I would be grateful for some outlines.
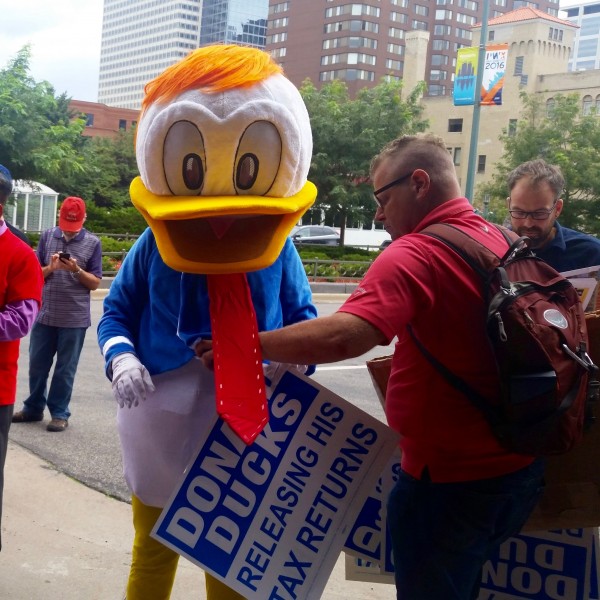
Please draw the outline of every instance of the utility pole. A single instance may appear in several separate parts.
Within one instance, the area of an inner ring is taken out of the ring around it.
[[[491,0],[482,0],[483,5],[482,20],[478,59],[478,65],[476,77],[475,93],[469,155],[467,178],[465,191],[465,195],[472,204],[473,196],[475,173],[477,160],[481,97],[481,89],[485,64],[489,2]]]

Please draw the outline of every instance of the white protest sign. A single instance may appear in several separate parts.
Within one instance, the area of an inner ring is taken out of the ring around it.
[[[351,526],[397,444],[397,435],[387,426],[306,377],[285,372],[269,391],[270,419],[265,429],[251,446],[245,446],[223,421],[217,419],[153,531],[155,538],[209,572],[248,599],[319,599]]]
[[[487,562],[484,566],[479,600],[587,600],[598,597],[597,566],[598,533],[597,529],[584,529],[562,530],[517,535],[502,544],[495,558]]]
[[[500,546],[495,557],[485,563],[482,572],[482,586],[478,600],[587,600],[598,599],[600,595],[598,576],[600,571],[598,529],[587,528],[520,534],[510,538]],[[390,460],[379,482],[382,493],[382,502],[378,503],[373,494],[367,499],[343,549],[348,553],[345,565],[346,579],[376,583],[394,583],[392,566],[386,524],[385,503],[397,466]],[[355,534],[369,523],[378,524],[369,528],[368,543],[358,544],[366,537]]]

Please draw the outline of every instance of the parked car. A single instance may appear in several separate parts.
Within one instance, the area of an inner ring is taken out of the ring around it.
[[[340,245],[340,237],[338,232],[330,226],[322,226],[308,225],[294,228],[291,234],[291,238],[294,244],[310,244],[333,245]]]
[[[389,246],[392,242],[392,240],[390,239],[385,239],[380,245],[379,249],[382,250],[383,250]]]

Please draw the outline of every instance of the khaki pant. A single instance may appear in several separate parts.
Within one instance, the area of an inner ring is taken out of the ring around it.
[[[142,503],[137,497],[133,496],[132,501],[133,521],[135,533],[132,555],[132,561],[127,588],[126,600],[169,600],[175,577],[179,555],[149,536],[163,509],[148,506]],[[245,600],[242,596],[209,574],[205,572],[207,600]]]

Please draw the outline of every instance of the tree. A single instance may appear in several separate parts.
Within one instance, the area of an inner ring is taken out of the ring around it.
[[[122,131],[114,138],[106,138],[100,137],[86,138],[81,151],[86,169],[62,178],[57,184],[57,189],[68,191],[69,195],[78,195],[100,207],[112,209],[130,207],[129,186],[138,173],[134,147],[135,130]]]
[[[80,119],[73,119],[68,109],[69,99],[64,95],[55,96],[54,88],[47,82],[36,82],[29,75],[30,48],[25,45],[0,73],[0,162],[10,170],[14,178],[45,183],[65,174],[75,173],[84,169],[83,158],[78,151],[82,144],[81,136],[85,123]]]
[[[403,134],[410,134],[425,130],[427,123],[421,119],[422,109],[419,102],[423,87],[418,87],[403,101],[401,97],[402,82],[383,82],[372,88],[362,88],[354,99],[350,99],[345,82],[337,80],[326,84],[319,90],[309,81],[305,82],[300,90],[310,115],[313,138],[313,154],[309,178],[317,187],[319,193],[314,209],[322,211],[341,229],[341,244],[343,244],[346,224],[351,219],[364,220],[373,218],[375,211],[368,182],[370,161],[386,143]]]
[[[565,189],[561,197],[565,200],[561,221],[564,225],[590,233],[600,233],[600,120],[597,114],[581,115],[580,97],[576,94],[554,96],[554,103],[549,107],[539,96],[522,94],[523,112],[515,135],[509,135],[505,130],[499,138],[505,149],[501,160],[497,165],[492,181],[479,187],[477,205],[485,194],[489,195],[496,222],[501,222],[508,212],[504,206],[508,191],[506,180],[508,173],[518,165],[531,159],[542,158],[552,164],[560,166],[565,179]]]

